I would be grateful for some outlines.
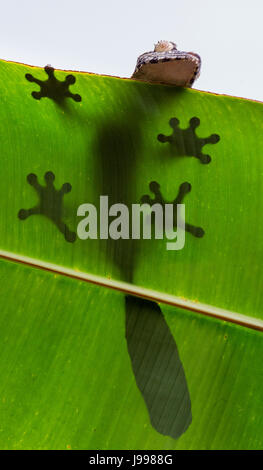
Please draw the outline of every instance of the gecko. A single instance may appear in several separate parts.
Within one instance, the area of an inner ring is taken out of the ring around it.
[[[138,57],[134,73],[130,78],[150,82],[154,82],[187,87],[191,87],[200,74],[201,64],[201,59],[199,55],[193,52],[189,52],[179,51],[175,43],[167,40],[161,40],[156,43],[153,51],[144,53]]]
[[[160,433],[178,439],[188,428],[192,421],[191,400],[184,369],[175,340],[160,306],[156,302],[125,295],[125,337],[133,371],[137,385],[145,401],[152,426]],[[201,62],[200,56],[192,52],[183,52],[178,50],[176,44],[170,41],[161,40],[154,46],[154,51],[144,53],[138,57],[134,73],[131,78],[149,82],[161,83],[178,86],[191,87],[200,74]],[[155,189],[159,187],[157,183],[151,183],[150,189]],[[202,237],[204,232],[198,227],[198,236]],[[163,142],[168,139],[160,134],[159,140]],[[121,151],[121,163],[123,150],[123,145]],[[177,124],[178,119],[171,122]],[[188,189],[192,186],[186,183]],[[124,257],[127,259],[127,249]],[[192,121],[193,125],[199,121]],[[132,162],[136,160],[133,155]],[[147,201],[151,200],[148,196]],[[136,122],[138,126],[138,117]],[[107,150],[109,146],[107,141]]]

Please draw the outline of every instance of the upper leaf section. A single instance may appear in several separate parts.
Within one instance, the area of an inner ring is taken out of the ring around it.
[[[71,87],[57,99],[50,93],[40,100],[33,99],[32,92],[38,92],[36,83],[46,83],[47,77],[43,69],[1,61],[0,126],[1,181],[0,248],[5,250],[88,272],[121,280],[219,307],[262,318],[263,248],[262,242],[263,222],[260,216],[263,206],[262,176],[263,172],[263,107],[261,103],[170,86],[147,84],[138,81],[73,72],[69,84],[67,72],[55,71],[56,80]],[[73,237],[69,243],[64,228],[71,234],[77,233],[77,208],[84,203],[93,203],[99,209],[100,196],[109,195],[109,203],[139,204],[143,195],[148,194],[151,182],[156,182],[164,200],[173,201],[184,182],[192,189],[184,198],[187,224],[202,229],[202,237],[196,237],[190,230],[186,232],[186,242],[182,251],[166,251],[166,240],[81,240]],[[39,209],[31,216],[23,219],[20,214],[28,214],[32,208]],[[46,174],[52,175],[52,185],[43,181]],[[35,78],[31,84],[25,75]],[[26,182],[34,175],[34,184]],[[82,100],[67,99],[78,95]]]

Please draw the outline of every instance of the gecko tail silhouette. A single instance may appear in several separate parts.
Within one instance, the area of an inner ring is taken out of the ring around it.
[[[144,398],[149,414],[152,426],[160,433],[178,439],[187,429],[192,422],[191,403],[185,375],[176,344],[159,306],[154,302],[126,295],[126,340],[131,362],[137,385]]]

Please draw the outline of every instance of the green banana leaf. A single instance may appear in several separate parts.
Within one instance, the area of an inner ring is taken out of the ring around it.
[[[1,208],[0,217],[1,293],[0,412],[1,418],[0,447],[8,449],[232,449],[261,449],[263,444],[262,375],[262,267],[263,255],[261,209],[263,205],[262,178],[263,172],[262,103],[186,89],[77,72],[67,80],[68,72],[47,70],[49,78],[43,69],[0,61],[1,80],[0,99]],[[80,239],[77,235],[77,227],[81,219],[76,212],[82,203],[92,203],[99,209],[100,195],[109,195],[109,203],[137,204],[144,200],[175,203],[179,194],[186,210],[186,235],[184,249],[177,251],[167,251],[166,240],[118,240]]]

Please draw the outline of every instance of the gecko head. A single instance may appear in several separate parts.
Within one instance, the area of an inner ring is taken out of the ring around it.
[[[154,52],[167,52],[177,48],[176,44],[170,41],[163,40],[159,40],[161,41],[158,41],[154,48]]]

